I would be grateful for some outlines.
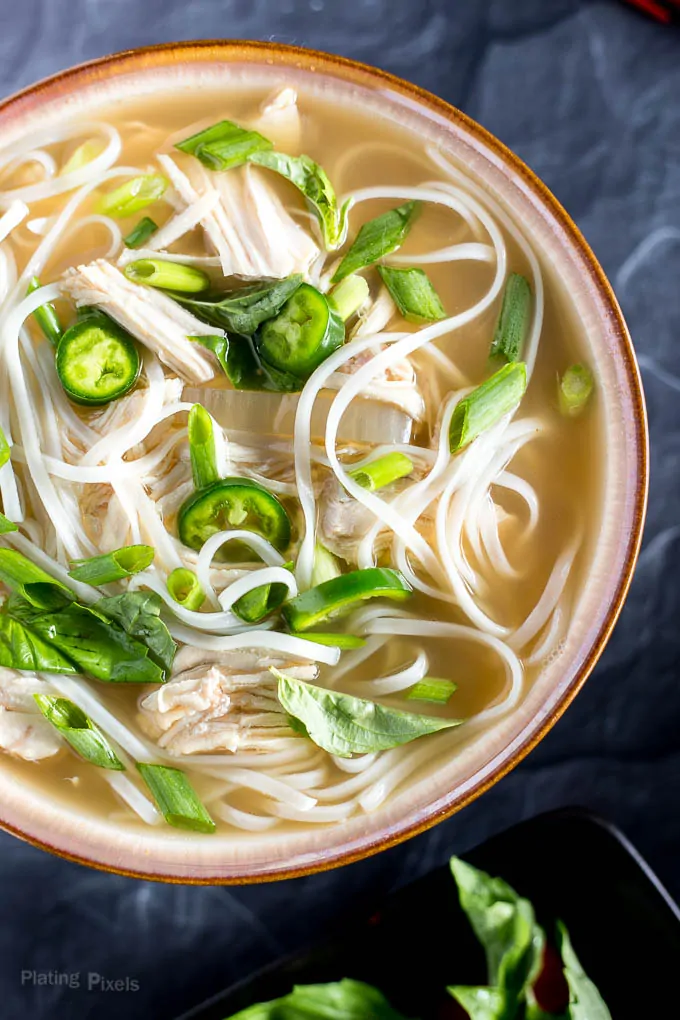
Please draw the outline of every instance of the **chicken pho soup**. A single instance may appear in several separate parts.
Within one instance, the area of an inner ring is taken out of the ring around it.
[[[394,122],[323,96],[281,87],[122,102],[83,120],[49,124],[0,153],[0,744],[3,768],[73,808],[132,827],[179,827],[202,839],[217,830],[241,840],[245,834],[338,823],[382,808],[486,734],[519,705],[545,665],[561,652],[592,538],[598,527],[598,394],[566,296],[522,229],[463,166]]]

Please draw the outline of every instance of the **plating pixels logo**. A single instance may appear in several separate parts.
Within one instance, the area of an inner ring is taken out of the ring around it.
[[[83,974],[76,972],[21,970],[21,986],[36,987],[67,987],[71,989],[83,989],[89,992],[104,993],[137,992],[141,986],[137,979],[129,977],[111,978],[93,971]]]

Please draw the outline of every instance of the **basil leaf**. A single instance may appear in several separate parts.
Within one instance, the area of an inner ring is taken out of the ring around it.
[[[0,469],[10,460],[10,447],[4,432],[0,426]]]
[[[77,672],[76,666],[47,641],[32,632],[21,622],[2,612],[0,616],[0,666],[13,669],[32,672],[39,671],[63,674],[73,674]]]
[[[421,204],[415,201],[410,201],[362,225],[355,240],[341,262],[332,279],[332,283],[337,283],[353,273],[372,264],[381,258],[397,250],[406,238],[414,221],[420,212]]]
[[[176,144],[176,148],[197,158],[207,167],[214,171],[224,171],[243,164],[255,153],[272,148],[273,143],[256,131],[246,129],[228,120],[224,120]]]
[[[302,155],[295,157],[274,151],[257,152],[250,157],[249,161],[274,171],[290,181],[306,198],[316,215],[321,228],[326,249],[331,251],[337,249],[343,242],[346,233],[349,201],[339,210],[336,195],[331,183],[324,170],[308,156]]]
[[[164,678],[164,671],[150,658],[147,646],[129,636],[122,627],[112,625],[109,619],[94,608],[89,608],[73,603],[57,609],[38,608],[19,596],[12,596],[5,605],[5,613],[70,660],[76,666],[77,671],[107,682],[160,683]]]
[[[68,587],[47,573],[18,551],[0,547],[0,582],[4,583],[11,591],[25,599],[37,608],[58,608],[76,599]]]
[[[564,972],[570,992],[569,1020],[612,1020],[610,1012],[594,983],[587,976],[573,948],[569,934],[563,923],[559,922],[557,927],[559,947],[564,965]]]
[[[253,335],[262,323],[276,316],[286,302],[295,292],[303,281],[302,274],[297,274],[282,280],[260,283],[207,300],[194,300],[178,294],[171,295],[177,302],[190,309],[200,320],[232,333]]]
[[[489,985],[496,986],[515,1004],[537,977],[541,967],[545,938],[544,932],[536,922],[533,907],[529,901],[521,897],[502,879],[492,877],[454,856],[450,861],[450,866],[458,888],[460,904],[486,954]]]
[[[0,535],[16,532],[18,530],[17,526],[1,513],[0,514]]]
[[[253,391],[286,392],[299,392],[304,384],[303,380],[266,365],[259,356],[252,338],[246,335],[233,335],[228,337],[218,336],[189,337],[214,353],[235,389]]]
[[[471,1020],[504,1020],[515,1015],[514,1007],[509,1007],[507,994],[501,989],[493,987],[461,986],[452,986],[448,988],[450,994],[463,1008]]]
[[[106,738],[87,715],[74,703],[67,699],[38,694],[34,694],[34,698],[41,712],[76,752],[85,760],[96,766],[123,772],[125,768]]]
[[[405,1020],[402,1014],[395,1010],[380,991],[365,983],[349,979],[345,979],[339,982],[317,985],[296,986],[290,994],[281,998],[245,1009],[232,1016],[229,1020],[316,1020],[376,1020]]]
[[[409,742],[422,736],[460,725],[462,721],[430,717],[388,708],[371,701],[320,688],[287,676],[272,667],[271,672],[278,678],[278,698],[286,712],[304,726],[310,738],[320,747],[329,753],[343,757],[389,749]]]
[[[105,616],[116,621],[130,637],[138,639],[145,644],[149,651],[150,659],[166,673],[171,671],[177,647],[160,615],[163,602],[156,593],[139,591],[101,599],[96,604],[94,608]]]

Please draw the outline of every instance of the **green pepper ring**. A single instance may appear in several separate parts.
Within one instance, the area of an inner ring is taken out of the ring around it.
[[[87,312],[61,336],[56,353],[56,369],[61,383],[68,397],[76,403],[91,407],[105,405],[127,394],[137,384],[142,364],[137,347],[133,339],[125,330],[103,313]]]
[[[241,477],[228,477],[217,481],[195,493],[181,507],[178,516],[178,534],[184,545],[199,551],[211,536],[221,531],[233,529],[242,529],[261,535],[280,551],[290,545],[291,533],[291,523],[288,513],[277,497],[260,484],[250,479]],[[248,519],[252,517],[260,520],[259,527]],[[233,519],[235,514],[244,515],[240,520]]]

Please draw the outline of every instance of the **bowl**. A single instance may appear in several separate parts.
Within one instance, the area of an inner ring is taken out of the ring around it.
[[[240,883],[302,875],[359,859],[419,833],[468,804],[514,767],[558,720],[585,681],[600,656],[623,605],[640,546],[647,495],[647,431],[643,392],[630,338],[609,282],[577,228],[541,181],[507,148],[464,114],[429,93],[384,72],[338,57],[274,43],[210,41],[157,46],[118,54],[73,68],[24,90],[0,104],[0,131],[5,145],[39,125],[122,100],[167,89],[185,92],[261,81],[264,87],[292,81],[314,91],[338,90],[380,115],[395,118],[444,148],[472,169],[478,181],[495,195],[519,220],[571,295],[573,310],[580,320],[592,363],[600,380],[599,401],[606,455],[601,526],[562,653],[546,666],[519,707],[496,724],[483,738],[470,743],[443,769],[410,787],[375,813],[350,819],[341,826],[276,833],[276,840],[254,835],[233,840],[223,833],[203,840],[171,830],[139,833],[103,819],[91,819],[53,801],[0,765],[0,825],[12,833],[70,859],[131,876],[185,883]]]

